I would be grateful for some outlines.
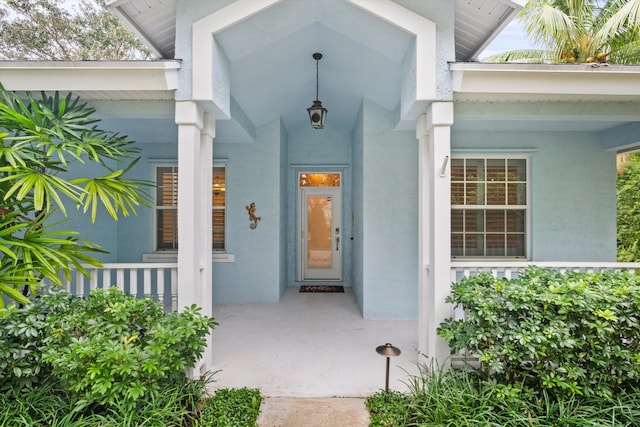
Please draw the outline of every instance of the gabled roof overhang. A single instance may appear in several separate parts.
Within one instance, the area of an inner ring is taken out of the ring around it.
[[[526,4],[526,0],[455,0],[455,21],[456,61],[476,61],[479,55]],[[148,0],[106,0],[107,6],[160,58],[173,58],[175,54],[175,21],[177,0],[154,0],[151,5]]]

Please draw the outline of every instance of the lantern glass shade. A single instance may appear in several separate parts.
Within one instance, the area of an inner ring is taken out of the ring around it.
[[[307,109],[309,116],[312,128],[315,129],[322,129],[324,126],[325,120],[328,110],[324,108],[319,100],[315,100],[310,108]]]

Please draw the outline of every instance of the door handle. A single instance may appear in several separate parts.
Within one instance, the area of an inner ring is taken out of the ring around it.
[[[336,238],[336,251],[340,250],[339,249],[339,243],[340,239],[338,235]]]

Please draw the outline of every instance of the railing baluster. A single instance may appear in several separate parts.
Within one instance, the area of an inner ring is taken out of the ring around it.
[[[112,268],[108,268],[104,270],[104,271],[102,287],[106,289],[110,287],[115,286],[116,284],[112,282]]]
[[[165,289],[164,280],[165,269],[160,267],[156,269],[156,289],[157,297],[160,302],[163,306],[164,308],[164,293]]]
[[[90,292],[98,287],[99,274],[100,272],[96,269],[98,268],[94,268],[90,270],[89,291]]]
[[[75,278],[75,295],[80,296],[80,297],[84,296],[84,277],[83,275],[80,271],[76,271]],[[91,275],[91,271],[89,268],[88,270]]]
[[[143,273],[143,286],[144,294],[145,296],[150,295],[151,295],[151,269],[149,268],[144,268]]]
[[[117,268],[119,269],[116,269],[116,282],[115,286],[120,290],[124,292],[125,290],[125,269],[121,268]]]
[[[138,292],[138,282],[137,277],[138,279],[137,269],[132,268],[129,270],[130,290],[130,294],[134,296],[137,296]]]
[[[177,271],[177,267],[172,267],[171,270],[171,293],[172,307],[172,311],[177,311],[178,309],[178,284]]]
[[[504,269],[504,277],[507,279],[512,279],[512,268],[508,266],[507,265]]]

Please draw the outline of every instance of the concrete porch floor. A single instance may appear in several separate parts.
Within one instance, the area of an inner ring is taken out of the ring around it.
[[[259,388],[264,397],[364,397],[385,388],[386,359],[376,353],[375,348],[388,342],[402,350],[402,355],[391,359],[390,390],[406,391],[408,375],[417,373],[417,320],[367,320],[362,318],[350,289],[345,289],[345,293],[299,293],[297,288],[289,287],[278,303],[236,304],[214,304],[213,315],[220,324],[213,332],[213,370],[221,370],[214,377],[213,388]]]

